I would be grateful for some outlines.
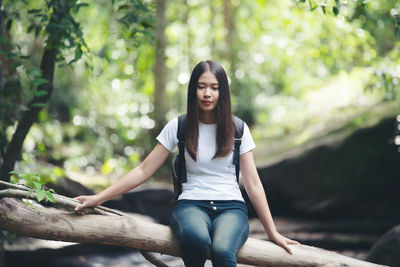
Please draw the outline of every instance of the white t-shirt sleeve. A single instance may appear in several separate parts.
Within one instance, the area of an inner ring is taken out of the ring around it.
[[[243,154],[252,150],[256,147],[256,146],[251,135],[249,128],[246,123],[244,123],[242,140],[240,148],[240,154]]]
[[[178,118],[176,118],[167,123],[160,133],[156,138],[165,148],[171,152],[174,150],[178,142],[177,134]]]

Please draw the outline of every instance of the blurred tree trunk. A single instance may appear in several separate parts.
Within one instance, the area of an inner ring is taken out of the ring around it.
[[[156,124],[152,132],[152,136],[155,138],[159,133],[165,124],[166,104],[165,96],[166,80],[165,52],[166,44],[165,32],[166,24],[166,14],[165,16],[167,0],[156,0],[157,7],[156,10],[156,26],[155,49],[154,80],[155,84],[154,97],[154,104],[155,108],[153,114]]]
[[[233,82],[234,76],[234,72],[236,69],[236,62],[237,60],[235,48],[236,35],[235,26],[235,17],[236,9],[232,4],[231,0],[223,0],[224,18],[224,25],[226,30],[226,34],[225,39],[227,50],[226,48],[224,58],[229,62],[230,66],[230,71],[229,69],[230,75],[228,75],[232,78],[232,82]]]
[[[249,90],[252,88],[245,88],[245,84],[242,84],[240,80],[236,78],[235,73],[238,68],[238,53],[241,46],[236,27],[236,23],[235,19],[239,4],[233,5],[231,0],[223,0],[224,14],[224,23],[226,31],[225,41],[227,49],[226,49],[224,57],[229,63],[230,67],[228,75],[231,79],[230,87],[232,95],[237,98],[237,104],[233,108],[234,113],[240,117],[251,127],[255,123],[254,114],[255,112],[253,106],[252,95]]]
[[[210,47],[211,45],[211,55],[213,60],[215,60],[217,53],[216,43],[214,31],[211,31],[210,34],[211,42]],[[211,14],[210,23],[211,27],[214,27],[215,23],[215,19],[216,9],[213,0],[211,0],[209,3],[210,12]]]

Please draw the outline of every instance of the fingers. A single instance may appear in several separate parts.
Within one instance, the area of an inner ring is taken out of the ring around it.
[[[82,212],[80,211],[88,205],[84,205],[86,204],[84,203],[81,204],[76,206],[74,210],[77,212],[82,213]]]
[[[292,254],[292,250],[291,249],[287,244],[288,243],[284,242],[279,245],[286,250],[289,254]]]
[[[79,196],[74,198],[74,199],[79,201],[82,203],[78,205],[74,208],[75,212],[82,215],[86,212],[83,211],[83,209],[90,207],[94,207],[98,205],[100,205],[94,196]]]
[[[294,245],[300,245],[300,243],[298,241],[290,239],[286,237],[285,236],[285,240],[287,244]]]
[[[79,196],[74,198],[72,198],[79,201],[83,203],[78,205],[74,209],[76,213],[78,213],[82,215],[84,214],[81,210],[86,207],[88,206],[86,202],[84,202],[88,199],[84,196]]]
[[[301,244],[297,241],[289,239],[290,238],[283,237],[283,239],[280,239],[276,240],[276,243],[283,248],[290,254],[292,255],[293,254],[292,249],[288,246],[291,245],[299,245]]]
[[[75,200],[77,200],[83,202],[85,200],[85,196],[78,196],[73,198]]]
[[[299,241],[291,240],[289,239],[287,242],[287,244],[299,245],[302,243],[297,242]]]

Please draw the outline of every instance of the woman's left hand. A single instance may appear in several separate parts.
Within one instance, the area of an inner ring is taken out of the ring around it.
[[[300,243],[294,240],[292,240],[281,235],[280,233],[276,232],[270,236],[269,239],[274,242],[278,245],[285,249],[289,254],[292,254],[292,250],[291,249],[288,245],[300,245]]]

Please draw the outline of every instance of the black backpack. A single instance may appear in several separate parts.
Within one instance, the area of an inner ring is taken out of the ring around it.
[[[178,148],[179,150],[172,167],[172,175],[174,187],[175,195],[175,203],[182,192],[182,183],[187,182],[186,170],[185,153],[185,132],[186,114],[185,114],[178,117],[178,129],[177,133],[178,143]],[[244,122],[239,118],[233,115],[234,123],[233,127],[234,129],[234,136],[235,140],[233,156],[233,165],[235,165],[235,169],[237,181],[239,184],[240,160],[240,149],[242,134],[243,136]]]

